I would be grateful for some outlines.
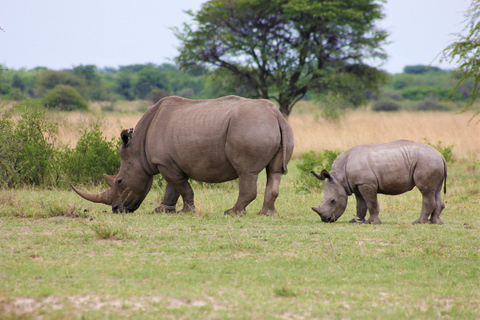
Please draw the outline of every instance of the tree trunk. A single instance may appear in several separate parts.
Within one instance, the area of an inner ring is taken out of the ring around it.
[[[280,111],[287,121],[290,113],[289,106],[290,103],[287,101],[283,101],[279,103],[280,105]]]

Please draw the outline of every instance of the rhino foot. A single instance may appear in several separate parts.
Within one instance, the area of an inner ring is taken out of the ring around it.
[[[381,219],[375,218],[377,219],[373,219],[371,220],[369,219],[365,222],[368,224],[381,224],[383,223],[379,220]]]
[[[246,211],[245,210],[241,211],[237,211],[232,208],[232,209],[227,210],[223,213],[226,215],[236,215],[241,213],[246,214]]]
[[[432,218],[428,220],[430,221],[430,223],[434,224],[438,224],[442,225],[443,223],[443,221],[439,218]]]
[[[272,210],[267,210],[263,209],[256,214],[258,215],[263,215],[267,216],[272,215],[278,215],[278,211],[276,209]]]
[[[354,216],[354,218],[349,222],[352,223],[366,223],[366,220],[363,218],[357,217],[359,216]]]
[[[154,213],[176,213],[176,206],[169,206],[162,203],[161,204],[161,205],[154,210]]]
[[[412,224],[427,224],[432,223],[432,222],[428,220],[424,220],[418,219],[414,221],[413,220]]]

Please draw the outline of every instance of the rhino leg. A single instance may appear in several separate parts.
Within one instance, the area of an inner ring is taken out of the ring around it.
[[[279,194],[279,189],[282,176],[282,173],[277,173],[269,172],[269,168],[267,166],[267,183],[265,193],[263,206],[261,210],[258,214],[261,215],[279,214],[275,207],[275,202]]]
[[[160,206],[155,209],[155,213],[176,213],[176,211],[175,207],[177,202],[180,195],[176,189],[169,183],[167,183],[167,184],[163,200]]]
[[[355,217],[349,222],[354,223],[365,223],[366,221],[365,219],[368,207],[367,208],[367,204],[365,200],[360,194],[356,193],[355,192],[356,202],[357,212]]]
[[[183,207],[180,213],[186,212],[195,211],[194,200],[194,194],[193,190],[188,182],[188,177],[185,176],[181,178],[171,179],[164,178],[168,182],[167,186],[168,190],[166,190],[165,197],[168,197],[168,201],[172,201],[165,204],[170,204],[170,203],[174,204],[173,200],[176,198],[178,201],[178,195],[182,196],[183,203]]]
[[[366,223],[371,224],[381,224],[381,222],[379,218],[378,219],[379,213],[379,204],[378,202],[376,189],[371,188],[373,187],[365,186],[359,186],[358,189],[362,198],[363,198],[370,214],[369,218],[366,222]]]
[[[237,214],[241,212],[245,212],[246,206],[252,202],[256,198],[257,194],[257,184],[258,174],[247,173],[247,174],[239,175],[239,195],[236,203],[234,207],[224,212],[226,214]]]
[[[441,194],[441,187],[439,191],[438,189],[435,194],[435,202],[436,206],[434,212],[433,212],[429,221],[434,224],[443,224],[443,223],[440,218],[440,215],[443,210],[445,207],[445,205],[442,199]]]
[[[188,180],[185,180],[179,187],[179,189],[177,189],[182,197],[183,201],[183,207],[181,211],[180,210],[181,213],[186,212],[192,212],[196,211],[196,209],[194,205],[194,194],[193,190],[188,182]]]
[[[436,209],[435,195],[435,191],[427,190],[421,190],[423,199],[422,204],[422,210],[420,216],[420,218],[414,221],[413,224],[421,224],[430,223],[429,219],[428,219],[431,214],[433,216]]]

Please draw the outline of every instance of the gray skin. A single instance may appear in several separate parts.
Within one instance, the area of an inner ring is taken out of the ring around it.
[[[282,176],[292,155],[294,146],[293,133],[290,126],[273,103],[267,100],[254,100],[231,96],[211,100],[190,100],[178,97],[168,97],[161,100],[147,111],[137,124],[135,129],[123,130],[121,136],[123,143],[120,150],[121,166],[117,176],[103,175],[111,188],[100,194],[87,194],[72,187],[79,195],[88,200],[111,205],[113,212],[133,212],[138,208],[150,190],[154,175],[161,174],[167,183],[163,200],[155,212],[176,212],[176,204],[180,195],[183,200],[183,212],[194,211],[194,193],[187,179],[211,183],[219,183],[239,178],[239,195],[236,204],[224,214],[234,214],[245,211],[248,204],[257,197],[257,175],[266,167],[267,182],[263,206],[259,214],[273,214],[277,213],[274,203],[279,194],[279,187]]]
[[[391,142],[373,145],[360,145],[348,150],[343,153],[334,161],[330,172],[324,170],[320,173],[311,172],[320,180],[325,180],[325,192],[324,197],[320,205],[312,208],[321,218],[323,222],[335,222],[346,210],[348,196],[354,194],[357,202],[357,213],[352,222],[380,224],[377,194],[398,195],[411,190],[416,186],[422,194],[423,200],[420,218],[412,223],[442,223],[440,215],[445,206],[441,196],[442,183],[446,194],[447,167],[444,158],[436,149],[431,146],[406,140],[398,140]],[[370,213],[369,219],[365,220],[367,209]]]

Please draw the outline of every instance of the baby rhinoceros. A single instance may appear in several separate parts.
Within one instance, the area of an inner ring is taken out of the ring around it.
[[[322,222],[334,222],[342,215],[346,208],[348,196],[355,194],[357,205],[357,214],[351,222],[362,222],[380,224],[379,215],[379,205],[377,199],[377,194],[398,195],[411,190],[416,186],[423,195],[423,203],[420,218],[412,223],[442,223],[440,215],[445,206],[441,196],[442,183],[444,186],[444,194],[446,192],[447,169],[445,159],[433,146],[406,140],[398,140],[391,142],[373,145],[359,145],[348,150],[339,155],[333,163],[330,173],[324,170],[320,173],[310,172],[321,180],[325,180],[325,192],[323,200],[319,206],[311,208],[321,216]],[[365,221],[367,209],[371,212],[369,219]]]

